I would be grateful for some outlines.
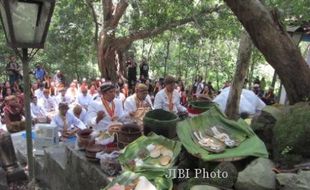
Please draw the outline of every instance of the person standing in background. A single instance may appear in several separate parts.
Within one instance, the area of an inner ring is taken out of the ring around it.
[[[137,75],[136,67],[136,63],[134,62],[133,58],[129,57],[126,63],[128,71],[128,85],[130,92],[131,95],[133,92],[133,90],[135,86],[137,79],[136,75]]]
[[[11,86],[13,86],[15,82],[16,81],[23,78],[22,77],[21,73],[21,69],[19,65],[16,61],[16,57],[14,56],[10,56],[9,58],[9,62],[6,66],[6,70],[9,77],[9,81]]]
[[[143,82],[149,78],[149,73],[148,75],[149,70],[149,67],[148,62],[147,64],[145,57],[144,59],[143,57],[142,62],[140,66],[140,78],[141,82]]]
[[[42,82],[44,81],[46,73],[44,69],[42,68],[40,64],[37,64],[35,70],[33,72],[34,75],[36,80]]]

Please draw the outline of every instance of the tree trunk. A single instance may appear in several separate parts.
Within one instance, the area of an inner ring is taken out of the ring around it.
[[[210,50],[209,48],[208,56],[207,60],[205,64],[205,69],[204,80],[207,81],[208,79],[208,75],[209,77],[208,72],[209,71],[208,68],[209,64],[211,60],[211,56],[213,52],[214,45],[212,44],[214,44],[212,40],[210,44],[211,44]]]
[[[216,82],[217,90],[220,91],[221,87],[220,89],[219,79],[219,75],[217,71],[216,74]]]
[[[170,42],[170,40],[168,40],[167,43],[166,50],[166,54],[164,62],[164,77],[166,77],[167,71],[167,64],[169,57]]]
[[[247,76],[249,76],[248,79],[248,89],[252,89],[253,77],[255,66],[255,62],[253,57],[255,56],[252,56],[252,63],[250,67],[249,75]]]
[[[144,54],[145,44],[145,40],[143,40],[142,43],[142,47],[141,60],[143,60]]]
[[[118,25],[121,18],[125,13],[128,6],[128,0],[121,0],[117,1],[109,0],[102,0],[103,12],[103,18],[104,22],[101,29],[99,36],[98,47],[98,57],[99,69],[102,76],[115,82],[116,82],[119,74],[118,69],[122,69],[120,65],[120,59],[116,56],[120,56],[129,45],[135,40],[148,38],[159,34],[165,31],[190,22],[194,21],[194,17],[198,17],[210,15],[214,12],[221,10],[223,6],[208,7],[204,8],[199,12],[195,15],[190,17],[171,21],[164,24],[151,29],[140,30],[132,33],[127,36],[121,37],[116,38],[114,33]]]
[[[249,34],[254,44],[262,53],[269,64],[275,69],[287,91],[287,93],[290,104],[293,104],[297,102],[302,101],[308,97],[310,97],[310,70],[300,52],[300,51],[288,34],[279,22],[275,14],[272,15],[262,3],[258,0],[224,0],[238,18]]]
[[[271,87],[272,88],[274,89],[275,88],[275,84],[277,79],[277,75],[275,70],[274,72],[272,80]]]
[[[150,47],[147,54],[147,60],[151,59],[150,58],[150,56],[152,51],[153,43],[153,39],[150,46]]]
[[[244,82],[250,63],[251,56],[252,50],[252,44],[251,40],[249,36],[246,32],[241,33],[241,38],[240,40],[238,56],[237,65],[233,81],[230,90],[227,102],[226,110],[226,114],[228,118],[237,120],[239,117],[239,111],[240,97],[242,90]]]
[[[200,75],[200,71],[199,73],[200,67],[200,56],[201,48],[199,45],[198,54],[196,66],[196,70],[195,68],[196,73]]]
[[[178,47],[178,59],[177,70],[177,74],[178,78],[182,78],[182,72],[181,57],[181,45],[182,45],[180,40],[177,42],[179,42]]]
[[[113,37],[107,37],[106,34],[102,34],[102,32],[100,35],[98,51],[99,64],[99,68],[101,73],[101,77],[106,78],[104,79],[110,80],[116,82],[116,74],[117,72],[115,62],[115,58],[116,52],[115,54],[116,49],[111,42],[113,41]],[[111,43],[109,43],[105,41],[109,41]],[[109,38],[109,40],[106,39]]]

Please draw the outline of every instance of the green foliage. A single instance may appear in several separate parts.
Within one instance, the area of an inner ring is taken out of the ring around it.
[[[285,24],[294,25],[299,25],[305,22],[309,22],[310,14],[310,1],[308,0],[300,0],[296,1],[286,0],[269,0],[267,3],[272,7],[274,7],[278,9],[280,13],[282,20],[284,20]]]
[[[239,22],[227,7],[211,15],[194,17],[198,13],[207,8],[225,3],[219,0],[149,0],[129,0],[129,5],[116,30],[116,37],[122,37],[140,30],[153,29],[167,23],[184,18],[193,17],[195,21],[160,34],[155,37],[134,42],[129,50],[134,53],[138,64],[144,55],[150,64],[153,79],[163,76],[166,68],[168,74],[173,75],[186,81],[187,85],[191,85],[197,75],[202,75],[205,81],[212,81],[215,88],[220,88],[225,81],[231,80],[235,69],[241,26]],[[94,44],[94,25],[90,11],[84,0],[62,0],[57,2],[44,50],[39,51],[32,62],[32,66],[39,61],[52,75],[56,69],[61,69],[66,75],[68,80],[84,77],[94,77],[98,75],[97,54]],[[310,0],[304,0],[292,1],[288,0],[270,0],[265,3],[272,8],[277,7],[282,14],[282,19],[289,23],[293,21],[299,23],[309,20],[310,16]],[[1,26],[0,34],[0,72],[4,74],[5,58],[13,52],[5,46],[5,38]],[[254,76],[261,75],[257,70],[257,66],[266,63],[261,54],[254,50],[253,57],[255,63]],[[94,0],[94,5],[98,14],[98,21],[101,22],[102,16],[102,1]],[[169,54],[166,46],[169,40]],[[6,76],[2,75],[0,79],[4,80]]]
[[[151,28],[156,27],[164,23],[170,22],[174,20],[179,19],[186,17],[186,15],[191,15],[198,10],[192,9],[194,1],[188,0],[159,0],[155,1],[143,0],[139,1],[135,0],[136,1],[132,1],[132,10],[129,14],[129,21],[131,26],[136,30]]]
[[[287,165],[291,166],[298,163],[302,161],[302,158],[310,158],[310,142],[308,137],[310,133],[310,126],[308,120],[310,117],[310,109],[309,102],[305,103],[297,104],[288,108],[287,109],[284,116],[280,119],[279,119],[274,128],[274,141],[276,144],[274,151],[275,151],[275,156],[276,160]]]
[[[42,62],[52,75],[55,69],[61,69],[66,75],[68,79],[90,76],[91,69],[88,68],[93,64],[90,63],[96,54],[93,48],[93,27],[91,15],[89,14],[87,5],[81,1],[64,0],[57,2],[49,32],[47,41],[45,51],[40,53],[37,57],[37,61]]]
[[[3,73],[0,76],[0,82],[3,81],[4,81],[8,78],[4,75],[6,73],[5,68],[7,63],[7,59],[9,55],[13,55],[14,53],[11,49],[6,46],[6,40],[2,26],[0,28],[0,34],[4,34],[2,35],[0,35],[0,73]]]

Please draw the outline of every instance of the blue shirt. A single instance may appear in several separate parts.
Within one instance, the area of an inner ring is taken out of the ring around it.
[[[35,71],[35,78],[38,80],[44,80],[45,73],[44,69],[40,68],[36,68],[38,69],[35,69],[34,73]]]

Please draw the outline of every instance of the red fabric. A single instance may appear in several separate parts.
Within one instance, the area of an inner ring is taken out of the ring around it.
[[[113,142],[110,143],[105,146],[108,148],[113,148],[117,147],[117,144]]]
[[[190,114],[199,114],[204,112],[205,111],[195,108],[188,107],[187,109]]]

